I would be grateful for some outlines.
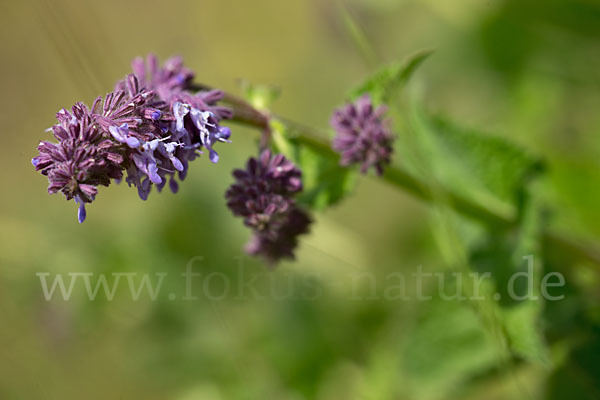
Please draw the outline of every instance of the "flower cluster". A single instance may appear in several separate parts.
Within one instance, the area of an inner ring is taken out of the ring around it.
[[[335,151],[341,154],[341,165],[346,166],[357,163],[361,163],[361,172],[365,174],[370,167],[374,167],[378,175],[382,175],[384,165],[389,164],[393,149],[392,145],[393,137],[383,117],[387,109],[384,105],[374,109],[371,99],[368,95],[364,95],[354,103],[350,103],[335,111],[331,119],[331,124],[337,134],[333,141],[332,146]]]
[[[32,158],[32,165],[49,179],[48,193],[62,192],[68,200],[73,199],[79,204],[78,218],[80,223],[86,218],[85,204],[93,201],[100,185],[108,186],[112,180],[120,181],[125,171],[127,184],[136,186],[140,197],[145,200],[154,184],[160,192],[168,180],[170,189],[175,193],[178,189],[177,176],[181,181],[185,178],[189,163],[206,149],[212,162],[216,163],[219,157],[213,147],[218,142],[229,142],[230,128],[220,126],[220,121],[233,117],[230,110],[217,104],[223,97],[223,93],[217,90],[192,93],[191,86],[194,74],[184,66],[180,58],[171,58],[160,67],[155,55],[149,55],[145,61],[139,57],[132,62],[133,74],[116,84],[115,90],[102,98],[98,96],[90,109],[82,103],[76,103],[70,111],[63,109],[57,113],[58,123],[51,128],[57,143],[43,141],[38,145],[39,156]]]
[[[301,171],[281,154],[274,155],[268,150],[264,150],[258,159],[250,157],[245,170],[238,169],[233,172],[236,181],[228,190],[226,194],[227,204],[235,216],[243,217],[245,225],[253,229],[253,236],[245,249],[249,254],[262,256],[271,265],[284,258],[293,259],[293,251],[297,245],[297,235],[307,233],[312,219],[295,203],[294,195],[302,190]]]

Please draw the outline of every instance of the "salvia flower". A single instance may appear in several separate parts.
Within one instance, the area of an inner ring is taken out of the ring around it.
[[[393,149],[392,145],[393,137],[388,127],[388,121],[383,118],[388,108],[381,106],[375,108],[369,95],[364,95],[355,102],[346,105],[334,111],[331,121],[331,125],[337,133],[332,144],[333,149],[341,155],[340,164],[344,166],[360,164],[361,173],[366,173],[369,168],[373,167],[378,175],[382,175],[384,166],[389,164]]]
[[[39,155],[31,160],[35,168],[48,178],[50,184],[48,188],[49,193],[62,192],[68,200],[74,199],[79,206],[78,220],[82,223],[86,215],[85,204],[92,202],[97,194],[99,185],[108,186],[113,180],[120,181],[125,171],[127,184],[137,186],[139,197],[145,200],[154,185],[160,192],[168,180],[170,189],[175,193],[178,189],[177,177],[182,181],[187,174],[188,164],[207,148],[211,162],[217,162],[219,157],[213,147],[218,142],[229,142],[230,129],[220,126],[221,120],[233,117],[231,110],[216,104],[223,98],[223,93],[215,90],[192,93],[190,84],[194,74],[184,67],[180,58],[168,59],[161,68],[155,55],[149,55],[145,64],[140,58],[133,61],[134,73],[117,83],[114,91],[96,99],[90,109],[82,103],[76,103],[70,112],[65,109],[60,110],[57,115],[58,123],[51,128],[57,143],[42,141],[38,147]]]
[[[233,172],[236,181],[226,192],[227,205],[235,216],[243,217],[245,225],[251,228],[253,232],[253,236],[246,248],[247,253],[262,256],[269,264],[274,264],[282,258],[293,258],[293,251],[297,245],[297,237],[301,234],[307,233],[312,219],[296,204],[294,196],[302,190],[301,171],[281,154],[274,155],[268,150],[264,150],[258,159],[250,157],[245,170],[238,169]]]

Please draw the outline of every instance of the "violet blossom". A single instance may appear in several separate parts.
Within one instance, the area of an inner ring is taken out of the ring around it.
[[[334,111],[331,120],[331,125],[337,133],[333,141],[332,146],[335,151],[341,154],[340,164],[344,166],[360,164],[361,173],[366,173],[370,167],[374,167],[377,174],[381,176],[385,165],[389,164],[393,149],[392,145],[393,137],[388,127],[388,122],[383,118],[387,110],[385,106],[374,107],[369,95],[364,95],[353,103],[348,104]]]
[[[176,178],[184,180],[190,163],[206,149],[210,160],[215,164],[219,158],[213,146],[218,142],[230,142],[231,129],[220,125],[221,121],[232,117],[231,110],[217,104],[223,97],[223,93],[217,90],[193,92],[191,84],[194,74],[184,67],[180,57],[168,59],[161,67],[155,55],[149,55],[145,62],[139,58],[132,62],[133,73],[117,83],[114,91],[96,99],[89,110],[82,102],[74,105],[71,113],[64,108],[57,113],[58,123],[51,128],[58,143],[42,141],[38,147],[39,155],[31,160],[36,170],[47,176],[50,183],[49,193],[62,192],[68,200],[73,199],[79,204],[78,218],[80,223],[86,218],[85,204],[92,202],[97,194],[99,185],[108,186],[112,180],[120,181],[125,170],[127,183],[137,187],[140,198],[146,200],[153,185],[160,191],[168,181],[170,189],[175,193],[178,189]]]
[[[281,154],[274,155],[268,150],[264,150],[258,159],[250,157],[245,170],[238,169],[233,172],[236,181],[226,192],[227,205],[235,216],[243,217],[245,225],[253,229],[253,236],[245,250],[250,254],[262,256],[268,263],[273,264],[284,258],[294,258],[293,251],[297,245],[298,241],[297,237],[301,234],[307,233],[312,219],[296,203],[294,196],[302,190],[301,171]]]

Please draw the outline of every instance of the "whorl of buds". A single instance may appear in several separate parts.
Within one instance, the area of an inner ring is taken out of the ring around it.
[[[297,237],[301,234],[307,233],[312,219],[296,204],[294,196],[302,190],[301,171],[281,154],[274,155],[268,150],[264,150],[258,159],[250,157],[244,170],[238,169],[232,173],[236,181],[226,192],[227,205],[236,216],[243,217],[245,225],[251,228],[253,232],[253,236],[245,249],[249,254],[262,256],[268,263],[273,264],[284,258],[294,259],[293,252],[297,245],[298,241]]]
[[[360,164],[361,173],[366,173],[369,168],[373,167],[378,175],[382,175],[385,165],[389,164],[393,150],[392,146],[393,138],[384,115],[388,109],[384,106],[374,107],[369,95],[364,95],[355,102],[346,105],[334,111],[331,120],[331,125],[337,133],[332,144],[333,149],[341,155],[340,163],[344,166]]]

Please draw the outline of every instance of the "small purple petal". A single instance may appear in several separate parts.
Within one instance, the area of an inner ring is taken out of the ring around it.
[[[86,215],[85,203],[81,202],[79,202],[78,213],[78,221],[80,224],[84,222],[86,218],[87,213]]]
[[[140,184],[138,187],[138,194],[139,196],[143,201],[147,200],[151,188],[149,179],[144,179]]]
[[[221,140],[222,141],[226,141],[230,138],[231,134],[231,129],[228,127],[220,127],[217,136],[216,134],[217,139]]]
[[[172,193],[177,193],[179,189],[179,185],[178,184],[174,178],[175,177],[171,177],[171,178],[169,182],[169,186]]]
[[[147,142],[143,145],[143,148],[146,150],[153,151],[151,152],[155,151],[160,143],[160,139],[154,139],[154,140]]]
[[[170,159],[175,169],[179,171],[183,171],[184,167],[180,160],[179,159],[175,157],[171,157]]]
[[[175,147],[175,143],[171,142],[167,142],[169,143],[164,143],[164,148],[167,153],[171,154],[175,151],[176,145]]]
[[[162,113],[160,110],[151,108],[149,108],[144,110],[144,117],[148,119],[152,119],[152,120],[156,121],[160,119],[162,115]]]
[[[185,82],[187,78],[185,74],[181,73],[177,75],[176,75],[174,79],[175,79],[176,83],[180,85],[184,83]]]
[[[129,147],[134,149],[139,147],[140,145],[140,141],[136,138],[131,136],[126,138],[126,142]]]
[[[114,139],[121,143],[122,143],[126,140],[125,139],[117,127],[113,126],[110,126],[109,129],[110,134],[114,137]]]
[[[209,157],[210,161],[214,163],[218,163],[219,159],[219,155],[214,150],[210,150]]]
[[[145,173],[147,170],[147,168],[143,157],[139,154],[133,154],[133,160],[137,168]]]
[[[148,175],[150,179],[153,183],[158,184],[162,183],[162,179],[158,174],[158,169],[156,163],[149,163],[148,166]]]
[[[155,185],[158,191],[158,192],[162,192],[162,190],[166,184],[168,180],[160,178],[162,179],[162,180],[160,184],[157,184]]]
[[[181,132],[184,128],[184,122],[183,120],[185,116],[189,113],[190,109],[189,105],[181,103],[182,102],[175,102],[173,105],[173,113],[176,119],[176,130]]]

